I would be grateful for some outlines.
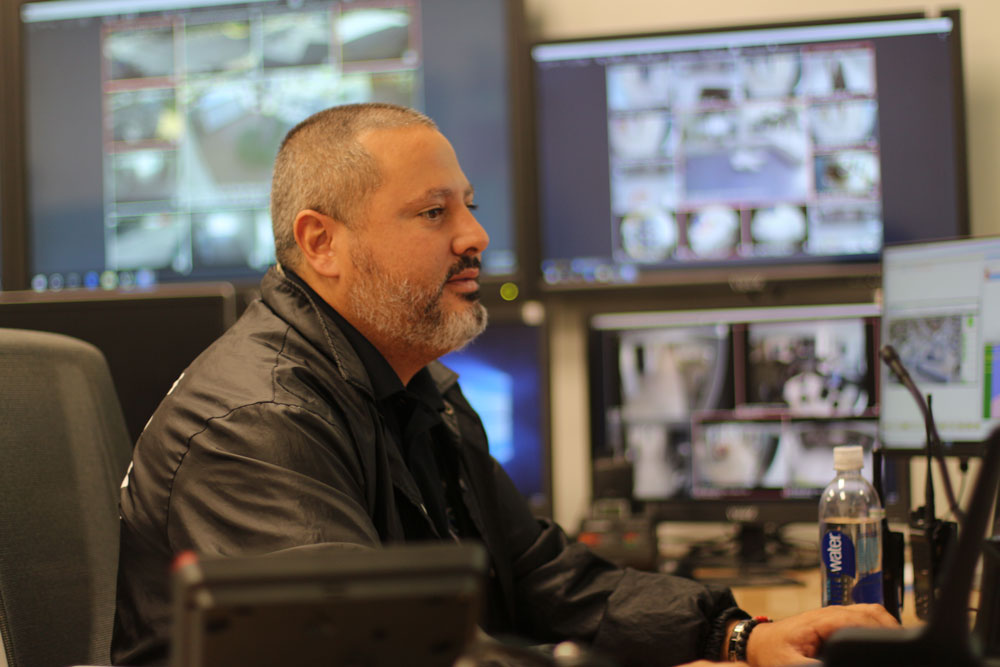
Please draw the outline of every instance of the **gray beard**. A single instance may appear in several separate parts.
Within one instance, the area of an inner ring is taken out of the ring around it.
[[[485,307],[477,301],[470,300],[467,308],[449,314],[442,311],[441,303],[444,293],[444,283],[434,292],[414,287],[409,280],[396,278],[387,272],[379,270],[367,249],[355,248],[350,256],[362,277],[350,286],[348,294],[358,320],[376,332],[380,337],[406,345],[435,358],[464,347],[479,335],[486,327],[488,319]]]

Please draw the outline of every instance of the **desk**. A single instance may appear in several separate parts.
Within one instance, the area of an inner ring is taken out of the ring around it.
[[[784,572],[788,578],[801,582],[802,585],[755,586],[734,586],[732,589],[738,603],[742,608],[755,615],[765,615],[775,619],[781,619],[821,606],[821,581],[819,568],[807,570]],[[911,627],[920,625],[924,622],[916,618],[911,590],[907,590],[904,596],[902,619],[903,625]]]

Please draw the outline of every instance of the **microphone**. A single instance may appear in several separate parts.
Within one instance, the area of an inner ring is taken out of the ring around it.
[[[924,418],[926,435],[927,461],[927,473],[925,485],[925,505],[912,513],[910,524],[910,537],[915,611],[918,618],[927,619],[938,595],[942,578],[945,556],[957,537],[957,523],[937,520],[935,511],[932,460],[937,457],[952,511],[960,521],[963,517],[957,506],[940,450],[940,439],[933,417],[929,396],[925,399],[902,363],[895,349],[887,344],[881,348],[880,355],[893,373],[913,396]],[[898,563],[888,561],[889,554],[883,551],[883,563],[895,568]]]
[[[958,506],[951,484],[941,450],[941,439],[937,429],[929,403],[924,397],[903,364],[897,352],[891,344],[882,345],[879,354],[890,370],[894,374],[913,397],[924,419],[928,457],[932,456],[937,460],[942,479],[944,483],[950,511],[960,522],[963,517],[962,511]],[[933,498],[932,479],[929,468],[927,483],[929,495],[927,499],[931,515],[928,520],[933,519]]]

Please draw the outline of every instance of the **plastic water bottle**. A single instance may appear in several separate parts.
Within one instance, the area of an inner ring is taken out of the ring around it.
[[[840,446],[834,448],[834,465],[836,476],[823,492],[819,506],[820,540],[820,554],[822,578],[822,605],[845,605],[857,603],[883,603],[881,521],[884,515],[879,498],[873,487],[861,474],[863,466],[863,448],[859,446]]]

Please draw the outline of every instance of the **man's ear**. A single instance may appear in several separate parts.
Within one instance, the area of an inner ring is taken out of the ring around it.
[[[339,276],[342,239],[345,232],[344,224],[322,213],[308,209],[299,212],[293,223],[294,238],[301,251],[304,261],[318,274],[325,277],[335,277]]]

